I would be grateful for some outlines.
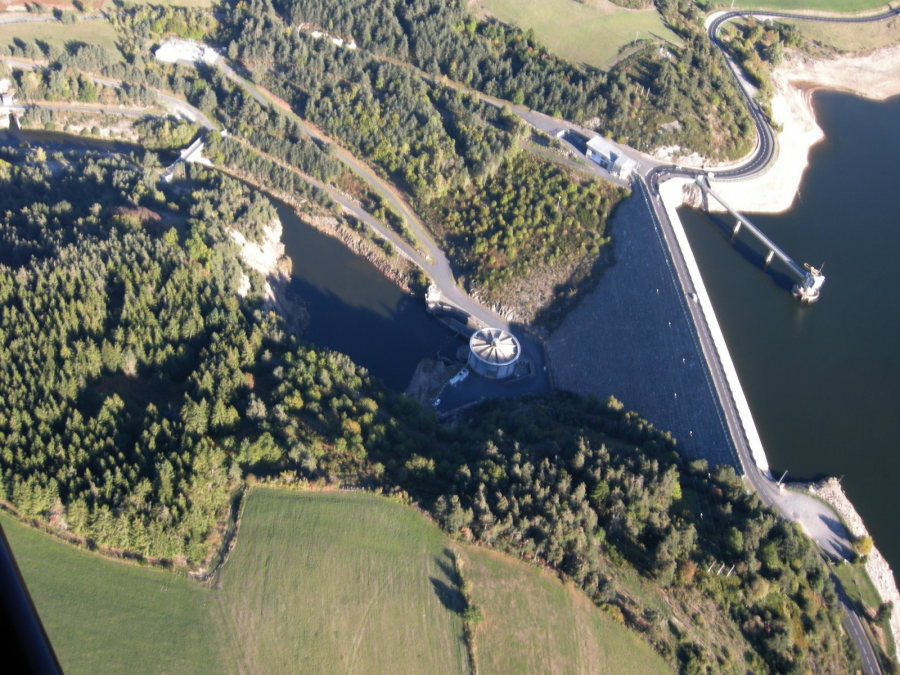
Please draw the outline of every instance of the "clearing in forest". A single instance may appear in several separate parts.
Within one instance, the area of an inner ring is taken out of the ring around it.
[[[356,492],[302,492],[256,489],[249,494],[235,547],[220,576],[220,599],[225,617],[242,643],[243,669],[250,672],[292,672],[301,664],[304,672],[379,673],[398,672],[441,673],[464,671],[467,657],[459,608],[461,597],[453,581],[452,560],[445,551],[447,543],[444,534],[412,509],[383,498]]]
[[[588,0],[584,3],[573,0],[477,0],[475,12],[492,16],[502,22],[514,25],[526,31],[532,29],[538,41],[559,57],[575,63],[584,63],[604,70],[615,62],[622,48],[637,39],[663,41],[681,45],[680,39],[665,26],[660,15],[652,6],[646,9],[636,10],[622,8],[606,0]]]
[[[377,672],[462,673],[469,669],[461,615],[465,605],[452,551],[462,558],[463,579],[470,584],[472,601],[481,608],[485,619],[477,628],[478,664],[481,672],[668,672],[661,658],[635,634],[595,607],[587,596],[548,573],[497,552],[458,543],[411,508],[385,498],[361,492],[303,492],[260,488],[249,491],[235,547],[211,588],[167,571],[118,562],[74,547],[0,513],[2,525],[65,672],[295,672],[301,664],[305,672]]]
[[[93,19],[89,20],[80,20],[68,25],[57,21],[41,22],[0,24],[0,48],[15,44],[13,40],[28,43],[37,40],[61,49],[69,43],[79,43],[99,45],[117,54],[115,29],[107,19]]]
[[[525,673],[597,673],[614,675],[629,672],[650,674],[671,672],[671,668],[633,632],[601,611],[580,591],[570,584],[564,585],[551,573],[483,548],[466,547],[460,550],[463,577],[471,586],[472,601],[483,609],[484,619],[477,629],[477,651],[478,671],[486,673],[510,672]]]

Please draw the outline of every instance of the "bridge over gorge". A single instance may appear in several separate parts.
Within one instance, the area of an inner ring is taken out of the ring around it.
[[[799,279],[793,288],[793,293],[802,303],[813,303],[819,298],[821,288],[825,280],[825,276],[818,269],[807,263],[800,265],[748,219],[728,205],[725,201],[712,190],[707,177],[701,175],[696,178],[696,183],[707,198],[712,197],[736,219],[732,234],[733,239],[743,226],[761,243],[769,250],[764,261],[767,267],[775,257],[779,258],[791,271]]]
[[[199,163],[208,166],[212,166],[210,160],[203,156],[202,152],[205,146],[204,140],[204,136],[200,135],[191,145],[181,151],[179,156],[165,171],[162,176],[162,180],[166,182],[171,182],[175,170],[179,163],[183,162],[188,163]]]

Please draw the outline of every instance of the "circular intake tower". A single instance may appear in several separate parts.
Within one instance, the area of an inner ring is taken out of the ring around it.
[[[494,379],[503,379],[513,374],[516,363],[521,353],[521,348],[517,338],[505,330],[497,328],[484,328],[474,332],[469,341],[469,348],[468,365],[471,370],[482,376]]]

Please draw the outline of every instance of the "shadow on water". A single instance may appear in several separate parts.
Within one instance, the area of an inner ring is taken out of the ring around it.
[[[422,301],[404,294],[393,302],[380,302],[373,306],[354,304],[328,288],[322,288],[305,277],[294,275],[289,286],[289,293],[302,299],[310,315],[309,326],[300,337],[315,345],[343,353],[394,389],[403,390],[408,384],[418,362],[424,358],[437,358],[439,348],[451,333],[439,323],[427,315]]]
[[[438,358],[438,352],[452,334],[443,324],[428,315],[423,300],[405,293],[367,261],[354,254],[343,243],[316,230],[304,222],[285,204],[272,199],[282,223],[285,252],[292,260],[293,274],[288,290],[289,296],[301,298],[309,314],[309,326],[300,337],[313,344],[347,354],[352,360],[396,390],[405,390],[419,361]]]
[[[754,239],[750,242],[743,240],[740,232],[733,237],[733,224],[720,215],[707,212],[705,215],[715,228],[723,237],[731,242],[733,248],[740,257],[769,276],[773,283],[786,291],[791,292],[797,279],[775,266],[782,264],[777,259],[767,266],[765,260],[768,249],[759,250],[760,243]]]

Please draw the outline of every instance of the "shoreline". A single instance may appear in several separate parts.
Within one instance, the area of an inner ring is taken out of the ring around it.
[[[874,544],[871,553],[866,556],[864,568],[882,601],[892,603],[895,609],[891,614],[889,622],[895,645],[895,658],[900,659],[900,612],[896,611],[900,606],[900,596],[893,572],[889,564]],[[841,518],[850,532],[855,537],[870,536],[861,517],[843,490],[838,479],[833,477],[823,481],[807,485],[807,491],[830,505]]]
[[[692,204],[694,195],[691,181],[684,179],[673,179],[661,184],[659,194],[675,235],[676,245],[680,250],[696,292],[696,299],[713,340],[715,350],[719,360],[755,465],[765,475],[772,480],[765,451],[725,340],[677,211],[679,206]],[[833,477],[817,483],[797,484],[809,494],[824,502],[846,525],[847,531],[854,537],[869,535],[863,520],[840,486],[839,481]],[[872,551],[867,557],[864,567],[882,602],[891,602],[895,608],[900,607],[900,594],[892,569],[874,544]],[[900,661],[900,612],[894,611],[891,616],[890,625],[895,647],[894,658]],[[810,520],[797,513],[790,517],[784,512],[783,517],[799,524],[809,537],[816,543],[808,526]]]
[[[818,90],[834,90],[876,101],[883,101],[900,94],[900,45],[893,45],[862,55],[818,59],[794,50],[771,74],[773,87],[772,116],[782,130],[776,132],[776,157],[763,172],[749,179],[735,180],[711,180],[714,189],[737,211],[754,213],[782,213],[793,206],[807,168],[812,147],[826,137],[816,119],[811,97]],[[835,478],[804,486],[806,491],[825,502],[843,521],[852,535],[857,537],[869,534],[862,519]],[[900,596],[894,574],[876,545],[866,560],[864,568],[882,601],[900,608]],[[675,211],[678,201],[691,202],[682,183],[660,191],[676,233],[680,222]],[[894,658],[900,661],[900,612],[891,614],[890,627],[895,646]],[[743,418],[745,430],[755,429],[751,417]],[[724,210],[714,199],[710,211]],[[704,293],[699,293],[705,314]],[[760,455],[765,458],[764,449],[759,444]],[[755,447],[754,460],[760,465]],[[720,358],[723,352],[716,340]]]
[[[811,148],[825,137],[818,124],[812,102],[812,94],[821,89],[840,91],[875,101],[882,101],[900,94],[900,45],[894,45],[860,56],[840,56],[828,59],[817,59],[798,51],[789,52],[782,64],[772,71],[773,94],[771,103],[773,118],[782,128],[776,135],[777,156],[762,173],[747,179],[711,181],[715,190],[737,211],[755,213],[780,213],[791,209],[797,196],[809,159]],[[723,210],[716,203],[712,210]]]
[[[724,335],[719,324],[685,231],[677,212],[678,208],[687,202],[685,190],[693,184],[688,179],[673,179],[660,184],[659,194],[676,239],[676,244],[680,250],[696,293],[696,301],[699,306],[712,338],[714,347],[720,362],[756,467],[765,475],[771,478],[769,463],[748,402],[741,386],[736,368],[733,363]]]

